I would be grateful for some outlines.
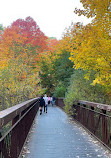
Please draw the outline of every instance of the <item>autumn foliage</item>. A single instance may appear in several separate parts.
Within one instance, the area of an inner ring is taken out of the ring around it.
[[[47,38],[44,34],[40,29],[38,25],[36,23],[31,17],[27,17],[25,20],[21,19],[19,19],[14,22],[13,22],[11,26],[14,27],[12,26],[19,27],[21,29],[21,33],[22,37],[26,37],[25,44],[30,44],[34,47],[38,47],[36,48],[40,51],[44,51],[42,50],[46,49],[46,40]]]
[[[56,94],[57,90],[60,96],[60,90],[64,91],[64,96],[67,91],[67,87],[70,83],[69,82],[71,75],[73,76],[71,82],[72,82],[71,86],[72,88],[71,95],[73,95],[74,87],[78,87],[79,83],[83,80],[76,79],[78,74],[79,78],[82,72],[82,75],[84,83],[89,83],[93,90],[94,87],[100,90],[102,85],[102,91],[104,88],[104,93],[109,96],[111,101],[111,42],[110,13],[111,5],[109,0],[80,0],[84,8],[83,10],[75,8],[74,13],[79,15],[79,16],[83,15],[89,18],[93,18],[92,22],[85,26],[79,22],[72,24],[71,25],[64,34],[64,37],[59,41],[54,38],[50,38],[46,37],[34,20],[30,17],[28,17],[24,20],[25,19],[19,19],[12,23],[10,27],[4,28],[0,28],[0,72],[1,80],[0,85],[1,89],[1,93],[0,97],[2,105],[14,105],[20,102],[36,96],[44,92],[48,92],[48,94]],[[72,81],[75,76],[74,81],[78,84],[74,86]],[[77,96],[81,96],[78,91],[76,88]],[[96,99],[92,96],[93,100]],[[95,94],[95,90],[93,94]],[[69,94],[70,97],[70,91]]]
[[[31,17],[27,17],[25,20],[21,19],[19,19],[12,23],[12,25],[4,29],[4,32],[0,34],[1,37],[0,42],[0,67],[1,69],[0,74],[2,77],[2,82],[0,83],[1,91],[1,98],[4,98],[3,100],[1,99],[2,105],[8,105],[10,101],[11,106],[16,104],[21,101],[33,97],[40,92],[40,86],[38,85],[39,81],[38,70],[39,72],[39,67],[37,63],[39,59],[39,55],[46,49],[47,49],[47,38],[36,23]],[[14,98],[18,97],[18,101]]]
[[[95,73],[95,79],[94,79],[92,84],[94,85],[97,83],[105,86],[110,94],[111,82],[111,49],[110,22],[110,2],[106,0],[102,1],[100,0],[94,1],[84,0],[86,1],[81,0],[85,9],[86,10],[75,9],[75,13],[80,15],[84,15],[88,17],[94,17],[94,18],[91,24],[84,26],[82,24],[78,25],[77,24],[70,28],[70,31],[68,30],[71,33],[67,33],[66,36],[70,37],[70,44],[69,44],[71,55],[70,59],[74,64],[75,69],[80,69],[87,70],[88,74],[84,77],[88,79],[89,79],[90,73],[93,70]],[[72,48],[72,44],[73,42],[73,46]]]

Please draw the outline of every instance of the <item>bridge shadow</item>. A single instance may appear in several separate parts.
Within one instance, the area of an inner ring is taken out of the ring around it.
[[[22,153],[22,157],[29,158],[99,158],[97,157],[106,158],[111,158],[111,153],[96,140],[79,125],[73,120],[69,117],[68,117],[66,113],[59,108],[55,106],[54,107],[50,106],[48,108],[48,113],[44,113],[44,111],[41,116],[38,112],[33,125],[31,129],[27,140]]]

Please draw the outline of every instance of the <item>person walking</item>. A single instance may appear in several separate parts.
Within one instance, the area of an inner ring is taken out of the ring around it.
[[[45,94],[43,98],[45,101],[44,111],[45,113],[45,109],[47,114],[48,101],[49,101],[49,100],[46,94]]]
[[[55,104],[55,97],[53,95],[52,100],[52,106],[56,105]]]
[[[43,98],[43,96],[42,94],[39,100],[39,104],[40,116],[42,113],[42,109],[44,105],[45,107],[45,102]]]
[[[51,101],[51,97],[48,97],[48,103],[50,106]]]

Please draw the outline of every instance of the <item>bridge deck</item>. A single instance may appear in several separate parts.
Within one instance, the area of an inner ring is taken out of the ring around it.
[[[111,158],[111,153],[108,152],[98,141],[93,138],[79,125],[75,122],[70,119],[62,110],[57,107],[53,107],[49,106],[48,109],[48,114],[44,113],[41,115],[38,113],[35,119],[35,122],[30,132],[29,141],[30,142],[27,142],[23,152],[23,157],[28,158],[100,158]]]

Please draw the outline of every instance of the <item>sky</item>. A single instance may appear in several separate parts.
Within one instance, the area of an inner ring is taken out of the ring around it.
[[[19,1],[13,0],[2,0],[0,3],[1,6],[0,11],[0,24],[1,24],[5,27],[10,26],[13,21],[15,21],[20,18],[20,19],[24,19],[29,16],[32,17],[37,24],[40,28],[42,32],[44,32],[45,35],[49,37],[56,37],[58,40],[61,39],[63,34],[65,30],[65,28],[68,28],[71,24],[73,22],[82,22],[84,25],[90,22],[92,20],[85,18],[87,17],[81,16],[81,17],[74,14],[74,10],[77,6],[77,8],[82,8],[82,3],[81,5],[80,0],[17,0]]]

